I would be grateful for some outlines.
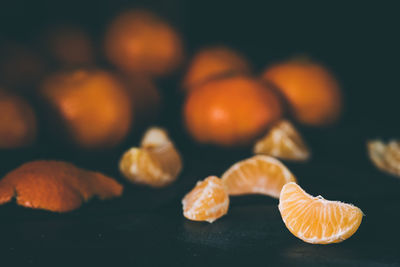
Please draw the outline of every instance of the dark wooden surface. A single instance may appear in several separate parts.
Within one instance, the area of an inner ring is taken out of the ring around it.
[[[233,163],[251,155],[250,149],[230,150],[198,146],[171,131],[183,153],[185,161],[184,171],[177,182],[165,189],[153,189],[125,184],[126,189],[122,198],[104,202],[94,200],[74,212],[66,214],[56,214],[17,207],[14,203],[0,207],[0,256],[9,263],[24,266],[84,266],[119,264],[125,266],[198,266],[205,265],[242,266],[248,263],[256,265],[305,266],[400,266],[399,244],[400,232],[398,228],[400,199],[400,180],[382,173],[372,166],[366,155],[364,130],[344,127],[324,130],[302,129],[313,150],[313,159],[307,163],[287,163],[303,188],[313,195],[320,194],[329,199],[353,203],[362,209],[365,214],[362,224],[354,236],[340,244],[324,245],[311,245],[303,242],[289,233],[281,219],[277,206],[278,200],[263,196],[232,197],[228,214],[212,224],[186,220],[182,215],[181,199],[187,191],[191,189],[197,180],[212,174],[219,175]],[[116,169],[118,156],[116,152],[94,159],[75,157],[76,164],[104,171],[122,181]],[[7,159],[14,163],[18,157],[15,153]],[[3,157],[3,168],[12,164]],[[36,154],[28,156],[36,159]],[[72,152],[67,157],[74,157]]]

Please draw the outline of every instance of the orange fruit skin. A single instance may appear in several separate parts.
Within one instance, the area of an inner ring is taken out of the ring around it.
[[[8,173],[5,177],[0,180],[0,205],[8,202],[15,197],[18,205],[36,209],[42,209],[57,212],[65,212],[74,210],[80,207],[84,201],[87,201],[95,196],[101,199],[106,199],[122,195],[123,187],[113,179],[96,172],[88,171],[78,168],[72,164],[66,162],[56,161],[45,161],[41,160],[26,163]]]
[[[190,220],[197,221],[206,221],[211,223],[224,215],[228,212],[229,204],[229,198],[222,180],[215,176],[209,176],[203,181],[199,181],[193,189],[184,197],[182,201],[183,209],[183,213],[186,218]]]
[[[0,90],[0,148],[16,148],[30,145],[35,141],[37,133],[37,123],[36,116],[33,109],[30,104],[20,97]]]
[[[41,93],[46,104],[55,111],[51,113],[55,118],[56,122],[61,123],[60,132],[66,132],[68,139],[78,146],[87,149],[104,148],[113,147],[122,141],[128,133],[131,127],[133,114],[131,101],[127,92],[123,85],[111,74],[105,71],[97,70],[78,69],[78,70],[63,73],[59,73],[52,75],[45,80],[41,89]]]
[[[212,47],[204,49],[195,54],[189,66],[185,76],[183,86],[186,91],[191,90],[198,85],[209,80],[219,76],[231,74],[248,74],[252,71],[250,65],[244,57],[235,51],[229,48],[221,46],[222,47]]]
[[[62,64],[69,65],[91,64],[94,60],[94,51],[93,44],[88,34],[83,30],[79,28],[72,26],[62,26],[51,30],[47,35],[46,42],[47,42],[47,46],[52,57]]]
[[[128,73],[141,73],[149,75],[161,76],[169,73],[176,69],[181,62],[183,57],[183,46],[182,41],[178,33],[168,24],[154,14],[143,10],[128,10],[117,16],[108,27],[105,38],[105,50],[107,58],[114,64],[122,70]]]
[[[308,243],[317,244],[326,244],[342,242],[352,236],[358,229],[362,221],[363,213],[358,207],[337,201],[329,201],[320,196],[314,197],[306,193],[300,186],[292,182],[286,184],[282,189],[279,202],[279,209],[284,223],[291,233],[300,239]]]
[[[282,116],[283,110],[280,100],[274,92],[257,81],[243,76],[238,76],[210,81],[198,87],[189,94],[186,99],[184,105],[184,119],[187,130],[195,140],[201,143],[207,143],[225,146],[231,146],[247,144],[264,132],[268,126]]]
[[[342,107],[342,97],[340,88],[334,76],[325,68],[317,63],[293,61],[288,61],[273,65],[265,70],[262,76],[265,80],[273,83],[282,93],[286,98],[291,108],[292,114],[297,121],[306,125],[315,126],[322,126],[331,124],[337,121],[340,115]]]

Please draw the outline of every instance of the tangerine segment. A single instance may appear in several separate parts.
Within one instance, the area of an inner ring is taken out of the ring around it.
[[[262,138],[256,143],[253,149],[255,154],[264,154],[279,158],[286,160],[301,161],[305,161],[309,159],[310,155],[310,151],[299,133],[290,122],[286,120],[282,120],[277,124]]]
[[[199,181],[193,189],[184,197],[182,201],[183,209],[183,213],[186,218],[190,220],[197,221],[206,221],[211,223],[224,215],[228,212],[229,204],[229,197],[224,184],[222,180],[215,176],[209,176],[203,181]]]
[[[165,186],[175,181],[182,169],[182,160],[179,153],[165,131],[159,128],[150,128],[145,134],[142,140],[140,148],[133,147],[123,155],[120,164],[120,170],[125,177],[130,181],[134,183],[150,185],[150,186],[159,187]]]
[[[261,155],[257,155],[236,163],[232,166],[222,175],[222,179],[227,187],[229,195],[261,194],[267,195],[278,199],[282,188],[287,182],[296,182],[296,180],[292,173],[278,160],[269,156]]]
[[[393,140],[386,144],[384,142],[377,140],[369,141],[367,145],[368,147],[369,156],[371,160],[375,165],[377,167],[381,170],[390,174],[400,177],[400,141]]]
[[[362,221],[363,213],[358,207],[337,201],[329,201],[320,196],[314,197],[306,193],[300,186],[292,182],[285,185],[282,189],[280,196],[279,209],[284,223],[291,233],[300,239],[308,243],[319,244],[325,244],[341,242],[353,235],[359,227]]]
[[[101,174],[79,168],[70,163],[57,161],[42,161],[29,162],[8,173],[0,182],[0,205],[10,201],[15,197],[18,204],[29,208],[42,209],[58,212],[67,212],[79,208],[82,204],[82,202],[87,201],[96,195],[101,199],[106,199],[122,195],[123,187],[114,180]]]

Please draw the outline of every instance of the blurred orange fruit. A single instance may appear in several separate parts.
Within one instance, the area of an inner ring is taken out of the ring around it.
[[[375,140],[367,142],[369,156],[374,165],[381,170],[385,172],[395,176],[400,177],[400,140],[391,140],[390,142],[386,143],[380,140]]]
[[[310,151],[303,140],[303,139],[299,133],[290,122],[286,120],[282,120],[272,127],[264,137],[257,141],[253,149],[255,154],[263,154],[278,158],[285,160],[301,161],[305,161],[309,159],[310,155]]]
[[[32,144],[36,138],[37,130],[37,124],[35,112],[29,103],[22,98],[16,95],[8,93],[0,89],[0,148],[14,148],[26,146]]]
[[[147,130],[143,138],[139,148],[134,147],[125,152],[120,161],[119,168],[124,177],[128,179],[131,183],[143,184],[155,187],[163,187],[175,181],[182,169],[182,160],[180,155],[164,129],[154,127]]]
[[[48,51],[55,60],[62,64],[67,65],[86,65],[94,62],[94,49],[92,41],[89,35],[81,28],[74,26],[66,26],[61,26],[55,27],[48,32],[46,36],[46,40]]]
[[[226,189],[222,181],[218,177],[214,176],[209,176],[203,181],[199,181],[193,189],[184,197],[182,201],[183,209],[183,213],[186,218],[190,220],[197,221],[206,221],[211,223],[224,215],[228,212],[229,204],[229,197],[226,191]]]
[[[219,77],[223,75],[234,74],[248,74],[252,71],[250,65],[244,57],[235,51],[229,48],[223,46],[219,47],[218,46],[204,49],[195,54],[189,65],[187,72],[184,79],[183,86],[185,90],[192,90],[194,87],[215,77]]]
[[[123,187],[114,180],[100,173],[85,170],[78,168],[72,164],[66,162],[56,161],[45,161],[41,160],[26,163],[7,174],[4,178],[0,180],[0,204],[4,204],[15,198],[17,203],[22,206],[37,209],[43,209],[58,212],[64,212],[71,211],[78,208],[85,202],[96,196],[101,199],[108,199],[122,195]]]
[[[183,53],[183,46],[182,41],[179,35],[173,28],[160,18],[149,12],[142,10],[128,10],[118,15],[108,27],[105,38],[105,49],[106,55],[111,62],[124,71],[130,73],[139,73],[158,76],[167,74],[175,70],[182,61]]]
[[[37,53],[28,47],[14,42],[5,42],[0,45],[0,80],[2,84],[13,90],[18,89],[28,89],[30,90],[36,88],[37,84],[43,76],[45,69],[45,62]]]
[[[48,77],[43,83],[41,90],[42,95],[49,108],[53,109],[50,113],[54,120],[54,127],[56,127],[60,134],[67,134],[67,138],[80,147],[89,149],[113,147],[122,141],[126,136],[131,128],[133,112],[132,111],[132,104],[124,86],[111,74],[102,70],[77,69],[77,70],[54,74]]]
[[[278,199],[282,188],[287,182],[296,182],[296,180],[292,173],[278,160],[269,156],[257,155],[238,162],[233,165],[223,174],[221,179],[225,184],[228,191],[229,195],[262,194],[270,196]]]
[[[282,93],[286,98],[291,108],[292,114],[296,120],[304,124],[313,126],[328,125],[337,121],[340,115],[342,107],[342,98],[340,88],[334,76],[323,66],[313,62],[308,61],[292,60],[273,65],[266,69],[262,77],[266,80],[273,83]]]
[[[123,78],[127,89],[132,99],[134,105],[135,123],[148,124],[154,122],[158,116],[161,109],[162,101],[161,95],[159,91],[154,82],[150,79],[146,77],[130,75]]]
[[[300,239],[308,243],[319,244],[325,244],[341,242],[352,236],[358,229],[362,221],[363,213],[358,207],[338,201],[329,201],[320,196],[314,197],[306,193],[300,186],[295,183],[288,183],[283,188],[280,195],[279,208],[284,223],[291,233]]]
[[[266,87],[261,83],[248,77],[240,76],[236,76],[211,81],[199,86],[194,90],[190,92],[185,101],[184,106],[184,118],[187,129],[194,139],[201,143],[207,143],[227,146],[231,146],[247,144],[264,132],[266,128],[281,117],[283,112],[281,103],[279,98],[270,88]]]

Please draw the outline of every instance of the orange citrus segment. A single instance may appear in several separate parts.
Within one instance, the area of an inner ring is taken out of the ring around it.
[[[279,158],[286,160],[301,161],[305,161],[310,157],[310,153],[308,148],[299,133],[289,121],[283,120],[277,124],[261,139],[256,143],[253,150],[255,154],[264,154]]]
[[[325,244],[341,242],[354,234],[360,226],[362,220],[363,214],[359,208],[355,206],[337,201],[329,201],[320,196],[314,197],[306,193],[300,186],[292,182],[287,184],[283,187],[280,195],[279,208],[284,223],[291,233],[300,239],[308,243],[319,244]]]
[[[260,194],[262,194],[278,198],[283,185],[289,182],[296,182],[296,180],[292,173],[277,159],[263,155],[257,155],[239,162],[230,167],[222,176],[222,178],[228,190],[229,195]]]
[[[203,181],[199,181],[193,189],[184,197],[182,201],[183,209],[183,213],[186,218],[191,220],[198,221],[206,221],[211,223],[224,215],[228,212],[229,204],[229,198],[222,180],[215,176],[209,176]]]
[[[391,140],[387,145],[384,142],[377,140],[373,141],[369,141],[367,145],[368,145],[368,150],[370,159],[375,165],[377,167],[381,170],[390,174],[400,177],[400,141]]]
[[[156,187],[161,187],[169,184],[175,181],[182,169],[182,161],[181,157],[165,131],[159,128],[150,128],[145,134],[142,140],[140,148],[132,148],[124,154],[120,162],[120,169],[123,175],[130,181],[134,183],[144,184]]]

